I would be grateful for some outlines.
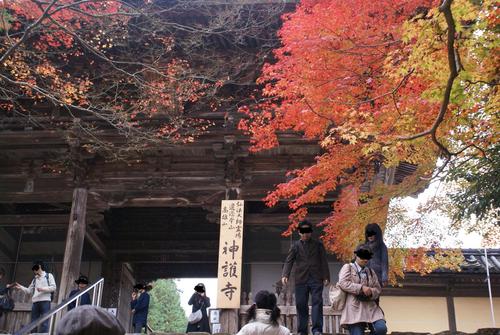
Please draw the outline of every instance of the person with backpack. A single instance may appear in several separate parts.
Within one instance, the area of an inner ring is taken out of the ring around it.
[[[34,274],[34,277],[31,283],[28,287],[24,287],[17,282],[14,287],[21,290],[27,294],[31,294],[32,296],[31,322],[37,319],[41,316],[50,311],[50,304],[53,298],[53,295],[57,287],[53,275],[45,271],[45,264],[41,261],[37,261],[33,263],[32,270]],[[49,328],[49,320],[45,320],[40,326],[38,331],[42,333],[48,332]]]
[[[362,335],[367,327],[370,331],[370,335],[385,335],[387,332],[386,322],[384,318],[384,314],[377,301],[381,291],[381,286],[374,270],[369,268],[367,265],[373,254],[369,246],[365,244],[361,244],[356,248],[354,252],[356,256],[353,262],[345,265],[340,269],[338,286],[346,293],[345,307],[343,308],[340,322],[341,326],[348,329],[350,335]]]

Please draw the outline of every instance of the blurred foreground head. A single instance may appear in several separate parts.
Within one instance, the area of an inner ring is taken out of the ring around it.
[[[76,308],[67,313],[59,322],[57,326],[56,333],[58,335],[124,335],[125,331],[115,316],[106,310],[97,306],[85,305]]]

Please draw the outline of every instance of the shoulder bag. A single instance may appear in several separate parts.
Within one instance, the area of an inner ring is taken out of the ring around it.
[[[335,285],[331,285],[330,287],[329,294],[329,298],[331,305],[332,309],[337,311],[341,311],[344,309],[346,301],[347,295],[347,293],[341,289],[339,284],[338,281]],[[352,267],[349,263],[349,270],[352,271]]]
[[[195,324],[199,322],[202,318],[202,309],[204,305],[204,302],[203,302],[200,307],[197,311],[191,313],[188,317],[188,323],[191,324]]]

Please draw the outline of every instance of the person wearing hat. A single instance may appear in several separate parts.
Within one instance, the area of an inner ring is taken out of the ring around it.
[[[369,246],[373,253],[373,257],[369,261],[367,266],[375,271],[382,287],[385,287],[388,283],[388,251],[386,246],[383,240],[383,234],[381,229],[379,225],[375,223],[372,223],[365,226],[365,243]]]
[[[188,323],[186,333],[193,332],[204,332],[211,333],[207,312],[207,308],[210,307],[210,299],[206,295],[206,291],[204,283],[198,283],[194,288],[195,291],[188,302],[189,305],[192,305],[192,313],[193,313],[201,309],[202,317],[198,322],[192,323]]]
[[[340,271],[339,276],[339,285],[342,290],[347,293],[345,306],[342,312],[340,323],[343,327],[348,329],[350,335],[360,335],[364,334],[364,330],[368,327],[372,335],[384,335],[388,332],[382,309],[378,305],[377,300],[381,291],[381,287],[376,272],[366,266],[373,255],[370,247],[366,244],[361,244],[354,251],[355,257],[354,261],[343,266]]]
[[[141,333],[142,329],[147,327],[147,323],[148,313],[150,300],[150,296],[147,292],[153,288],[149,285],[139,283],[133,287],[134,291],[132,294],[132,300],[130,305],[131,307],[131,311],[133,315],[132,322],[133,329],[135,333]]]
[[[91,305],[86,305],[72,310],[65,314],[57,324],[56,331],[56,335],[125,335],[125,330],[116,317],[106,310],[100,307]]]
[[[290,335],[289,329],[283,326],[279,325],[280,311],[277,305],[276,295],[264,290],[257,293],[254,300],[255,302],[247,311],[247,323],[236,335],[253,335],[257,334],[262,335]]]
[[[75,280],[75,284],[79,287],[71,291],[68,298],[70,298],[85,290],[88,286],[89,282],[87,277],[81,274],[77,280]],[[80,298],[80,300],[79,305],[90,305],[91,301],[89,292],[85,292]],[[76,300],[68,305],[68,311],[69,311],[76,307]]]
[[[299,223],[298,227],[300,240],[293,243],[290,248],[282,272],[282,284],[287,285],[293,265],[295,265],[295,287],[296,305],[298,317],[298,335],[308,335],[309,308],[308,304],[310,292],[312,299],[312,324],[311,326],[313,335],[321,335],[323,328],[323,285],[328,285],[330,278],[329,268],[324,247],[322,242],[312,238],[312,224],[305,220]]]
[[[33,264],[32,269],[34,277],[31,283],[28,287],[25,287],[16,282],[14,288],[24,291],[22,292],[32,295],[32,300],[31,321],[35,320],[50,310],[53,293],[55,292],[57,287],[53,275],[45,271],[45,264],[41,261],[35,261]],[[49,320],[45,320],[39,327],[39,332],[44,333],[49,331]]]

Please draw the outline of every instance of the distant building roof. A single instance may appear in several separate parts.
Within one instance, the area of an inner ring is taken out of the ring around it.
[[[500,249],[487,249],[487,255],[488,257],[487,262],[485,256],[484,249],[464,249],[462,250],[465,260],[461,266],[462,272],[469,273],[485,273],[487,264],[489,268],[490,273],[500,273]]]

